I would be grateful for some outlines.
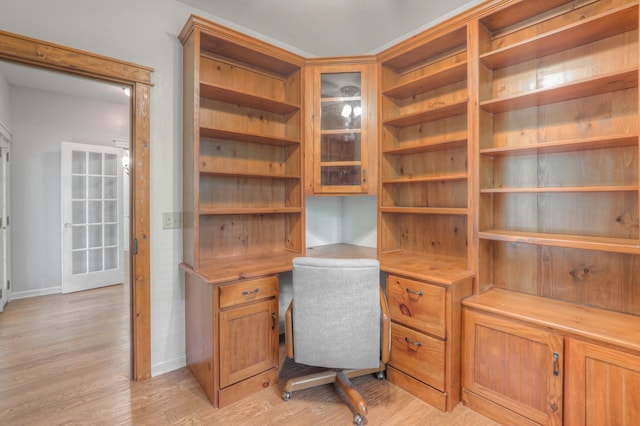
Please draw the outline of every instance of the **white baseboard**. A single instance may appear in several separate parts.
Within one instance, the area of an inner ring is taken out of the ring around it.
[[[151,370],[151,376],[153,377],[161,375],[169,372],[186,366],[186,356],[181,356],[181,357],[170,360],[160,363],[152,365]]]
[[[12,291],[11,296],[11,300],[21,299],[26,298],[62,293],[62,286],[53,287],[34,290],[22,291],[18,292]]]

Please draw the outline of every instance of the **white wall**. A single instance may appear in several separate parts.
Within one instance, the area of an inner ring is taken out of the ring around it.
[[[0,74],[0,126],[4,126],[5,131],[11,131],[10,109],[9,102],[10,102],[9,85],[7,81],[4,76]]]
[[[373,196],[308,196],[306,200],[306,243],[307,247],[317,246],[340,243],[346,243],[372,247],[377,247],[377,198]]]
[[[27,297],[61,292],[61,190],[60,179],[61,141],[113,146],[113,139],[128,139],[130,127],[129,120],[130,114],[128,105],[57,94],[51,92],[11,86],[10,104],[14,142],[12,146],[12,293],[14,298]]]

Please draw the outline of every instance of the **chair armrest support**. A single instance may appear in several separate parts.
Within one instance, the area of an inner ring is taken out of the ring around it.
[[[292,312],[293,308],[293,302],[292,300],[285,313],[285,331],[286,353],[288,358],[294,359],[293,336]]]
[[[381,360],[383,364],[387,363],[389,359],[391,348],[391,318],[390,313],[385,295],[383,290],[381,286],[380,291],[381,317],[382,323],[381,350]]]

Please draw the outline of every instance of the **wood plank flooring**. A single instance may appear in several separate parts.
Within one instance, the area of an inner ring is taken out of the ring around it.
[[[109,287],[66,295],[53,295],[12,301],[0,316],[0,424],[5,425],[327,425],[352,425],[352,413],[332,385],[296,392],[290,401],[282,401],[280,387],[276,385],[222,409],[212,408],[204,393],[186,367],[142,382],[130,382],[129,377],[129,346],[128,291],[125,285]],[[388,382],[366,376],[352,380],[369,404],[368,425],[456,425],[491,426],[496,424],[460,404],[450,414],[443,413]],[[305,368],[285,359],[283,349],[281,379],[302,373]]]

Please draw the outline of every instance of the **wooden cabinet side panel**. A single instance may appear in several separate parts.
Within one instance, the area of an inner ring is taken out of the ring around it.
[[[186,352],[187,364],[195,377],[215,407],[218,407],[217,392],[217,336],[215,312],[215,306],[217,302],[214,297],[213,287],[197,275],[187,270],[185,276],[185,311],[186,333]]]
[[[640,354],[632,354],[601,346],[573,339],[569,339],[567,347],[567,359],[565,401],[566,411],[565,424],[569,426],[591,424],[630,425],[640,424],[640,406],[637,399],[640,392]]]

